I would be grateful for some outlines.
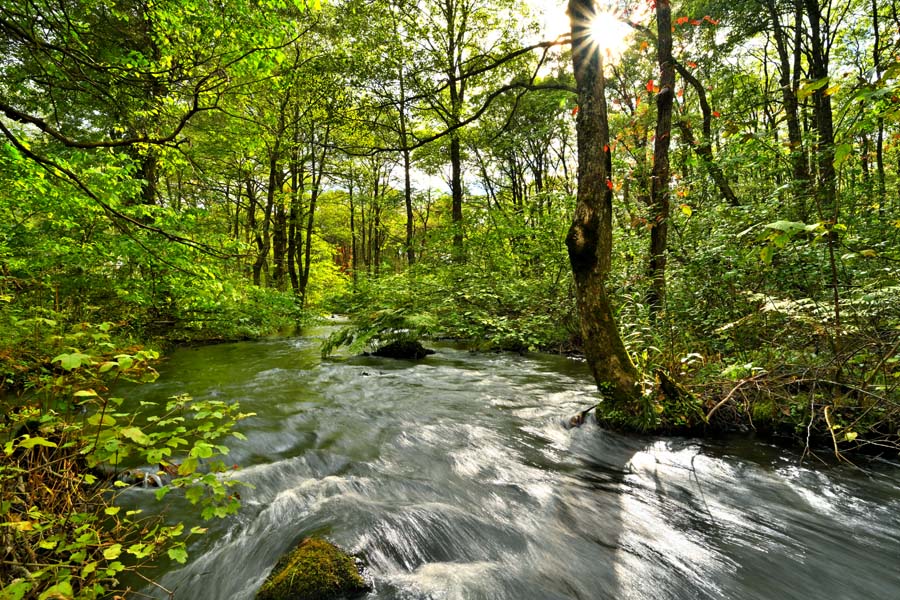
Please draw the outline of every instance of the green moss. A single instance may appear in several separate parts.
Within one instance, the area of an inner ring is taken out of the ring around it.
[[[359,572],[353,558],[328,542],[317,538],[306,538],[294,550],[279,561],[257,594],[257,600],[327,600],[340,597],[347,597],[367,592],[369,588]]]
[[[776,420],[779,411],[774,402],[770,399],[757,399],[751,403],[750,408],[753,421],[756,424],[768,424]]]

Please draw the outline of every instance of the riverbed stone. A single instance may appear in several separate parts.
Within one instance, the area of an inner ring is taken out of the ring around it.
[[[320,538],[311,537],[305,539],[292,551],[280,559],[265,582],[256,595],[256,600],[330,600],[340,598],[352,598],[366,593],[371,589],[363,578],[356,560],[332,544]]]
[[[397,340],[381,346],[371,354],[375,356],[398,359],[418,360],[435,353],[435,351],[424,347],[418,340]]]

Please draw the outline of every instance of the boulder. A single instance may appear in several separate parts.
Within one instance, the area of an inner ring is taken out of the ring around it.
[[[360,567],[355,559],[327,541],[319,538],[311,537],[303,540],[297,547],[278,562],[256,595],[256,600],[328,600],[340,598],[350,598],[367,593],[371,589],[362,576]]]
[[[414,340],[397,340],[381,346],[371,354],[381,357],[399,359],[418,360],[436,352],[426,348],[418,341]]]

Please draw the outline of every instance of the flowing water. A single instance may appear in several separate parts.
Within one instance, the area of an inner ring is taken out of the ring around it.
[[[240,425],[248,441],[230,440],[230,461],[242,466],[236,476],[256,487],[242,492],[244,506],[237,517],[205,523],[173,493],[164,500],[172,517],[210,529],[189,547],[192,558],[186,566],[169,565],[158,577],[161,584],[186,600],[250,600],[278,558],[306,535],[319,534],[366,559],[378,599],[900,599],[900,470],[897,465],[870,461],[865,469],[801,467],[797,455],[749,439],[717,442],[626,437],[609,433],[590,423],[578,429],[564,430],[561,420],[594,403],[595,389],[584,364],[563,357],[472,354],[449,345],[436,344],[437,353],[418,363],[371,358],[319,359],[319,337],[309,337],[180,349],[162,367],[159,382],[128,391],[134,399],[159,400],[178,393],[240,401],[243,410],[258,413]],[[152,492],[133,490],[124,494],[123,503],[153,508]]]

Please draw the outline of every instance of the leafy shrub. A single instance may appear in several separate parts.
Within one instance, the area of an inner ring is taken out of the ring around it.
[[[4,403],[6,417],[0,430],[6,440],[0,459],[0,542],[7,551],[0,572],[2,598],[99,598],[116,589],[119,576],[126,571],[141,570],[163,556],[181,563],[187,560],[187,541],[205,530],[196,527],[187,532],[182,524],[169,525],[142,516],[140,510],[124,511],[114,503],[122,481],[110,488],[106,475],[128,462],[157,466],[173,478],[156,492],[158,500],[174,490],[181,490],[205,519],[227,517],[239,508],[238,496],[230,490],[241,483],[221,476],[227,469],[222,459],[229,451],[222,441],[229,436],[243,437],[232,429],[238,421],[250,415],[239,412],[239,405],[215,401],[195,402],[185,395],[168,400],[163,414],[142,414],[146,407],[130,407],[125,399],[109,395],[110,387],[118,381],[152,381],[157,375],[150,364],[159,356],[152,350],[118,348],[110,336],[111,324],[97,326],[81,325],[75,332],[49,334],[47,342],[64,344],[63,353],[39,359],[40,368],[28,370],[28,395],[21,399],[8,396]],[[40,336],[45,327],[54,330],[57,322],[47,319],[37,323],[17,322],[19,329],[32,328]]]

